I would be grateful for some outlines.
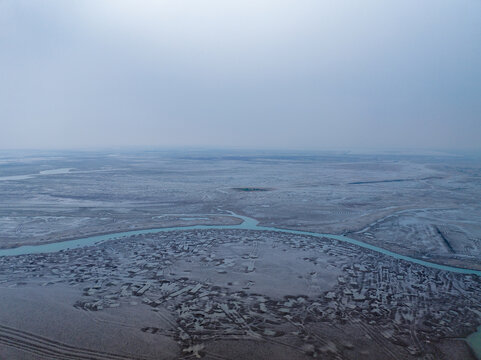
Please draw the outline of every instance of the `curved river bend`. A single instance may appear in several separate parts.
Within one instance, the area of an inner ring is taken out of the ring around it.
[[[231,213],[231,215],[225,215],[243,219],[242,223],[238,225],[203,225],[183,226],[138,230],[114,233],[83,238],[53,243],[20,247],[8,249],[0,249],[0,256],[9,256],[44,253],[50,253],[93,245],[116,238],[125,237],[141,234],[158,233],[162,232],[213,229],[235,229],[261,231],[268,231],[311,236],[321,238],[323,237],[349,243],[398,259],[437,269],[451,272],[481,276],[481,271],[472,269],[456,267],[438,264],[403,255],[369,244],[345,236],[286,229],[271,227],[259,226],[257,220],[249,217]]]
[[[9,249],[0,249],[0,256],[9,256],[44,253],[50,253],[93,245],[116,238],[142,234],[156,233],[172,231],[179,231],[211,229],[236,229],[260,231],[269,231],[301,235],[306,235],[320,238],[324,237],[352,244],[398,259],[432,268],[451,272],[481,276],[481,271],[472,269],[455,267],[433,263],[403,255],[372,245],[344,236],[278,228],[259,226],[258,221],[252,218],[236,214],[231,212],[231,216],[239,218],[244,221],[238,225],[201,225],[159,228],[123,232],[94,236],[73,240],[69,240],[61,242],[29,246],[25,246]],[[477,332],[470,335],[467,340],[477,357],[481,360],[481,350],[479,343],[481,336],[481,325]]]

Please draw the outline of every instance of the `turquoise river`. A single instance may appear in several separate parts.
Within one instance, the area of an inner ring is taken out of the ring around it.
[[[341,235],[337,235],[312,232],[271,227],[260,226],[257,220],[249,217],[236,214],[231,212],[230,215],[225,215],[242,219],[243,223],[236,225],[199,225],[158,228],[129,231],[100,235],[77,239],[45,244],[18,247],[9,249],[0,249],[0,256],[9,256],[57,252],[63,250],[78,248],[98,244],[116,238],[127,237],[140,234],[158,233],[162,232],[213,229],[232,229],[279,232],[300,235],[304,235],[321,238],[328,238],[352,244],[398,259],[428,267],[451,272],[481,276],[481,271],[472,269],[442,265],[403,255]],[[467,340],[477,357],[481,360],[481,325],[477,332],[469,336]],[[209,214],[200,216],[208,216]]]

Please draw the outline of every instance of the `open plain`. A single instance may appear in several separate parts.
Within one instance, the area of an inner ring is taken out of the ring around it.
[[[255,219],[265,228],[297,230],[319,234],[339,234],[400,255],[450,267],[481,271],[481,159],[475,156],[431,154],[427,155],[320,153],[293,154],[238,151],[146,151],[140,152],[2,153],[0,159],[0,248],[7,249],[65,241],[110,233],[107,240],[93,245],[45,253],[0,257],[0,359],[172,359],[176,358],[245,359],[477,359],[465,339],[481,325],[481,275],[454,272],[421,265],[327,237],[234,227],[243,222],[231,212]],[[173,228],[172,231],[141,233],[141,229]],[[195,225],[216,225],[211,228],[181,229]]]

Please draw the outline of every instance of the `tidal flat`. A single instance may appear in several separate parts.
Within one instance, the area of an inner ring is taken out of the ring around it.
[[[263,227],[345,236],[400,255],[450,267],[481,270],[481,159],[472,156],[315,153],[286,153],[201,151],[195,152],[152,151],[146,152],[91,152],[26,154],[0,153],[0,248],[7,249],[148,229],[175,227],[179,230],[114,237],[94,245],[53,252],[0,257],[0,357],[26,359],[164,359],[187,358],[228,359],[420,359],[477,359],[474,349],[464,340],[481,325],[481,277],[424,266],[327,237],[233,228],[181,229],[194,225],[234,227],[241,223],[231,212],[254,218]]]

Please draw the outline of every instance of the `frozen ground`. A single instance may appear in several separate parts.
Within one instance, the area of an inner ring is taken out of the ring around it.
[[[481,160],[467,157],[312,154],[285,155],[281,154],[204,152],[188,153],[146,152],[142,153],[101,153],[41,154],[20,157],[5,152],[0,160],[0,193],[2,204],[0,208],[0,247],[10,247],[28,243],[49,242],[95,234],[189,223],[218,223],[212,219],[196,219],[196,214],[210,214],[223,213],[222,209],[230,209],[260,220],[262,225],[306,230],[325,233],[348,233],[353,237],[409,255],[424,256],[441,263],[481,266],[481,180]],[[195,219],[168,218],[165,214],[184,214]],[[30,177],[19,179],[15,177],[26,175]]]
[[[51,254],[0,258],[0,326],[1,358],[60,358],[70,351],[70,358],[169,358],[203,356],[207,358],[274,358],[393,359],[474,359],[463,339],[481,324],[481,288],[478,276],[458,275],[411,264],[331,240],[275,233],[234,230],[212,230],[158,234],[111,241],[99,246]],[[261,225],[344,235],[402,254],[434,262],[475,269],[481,269],[481,160],[473,157],[444,156],[248,153],[197,152],[181,153],[151,151],[140,153],[64,153],[28,154],[2,153],[0,159],[0,246],[5,248],[136,229],[201,224],[236,224],[235,218],[220,216],[230,210],[258,219]]]
[[[405,262],[334,240],[264,231],[236,230],[197,230],[141,235],[111,241],[95,246],[49,254],[26,255],[0,258],[0,278],[2,309],[0,313],[0,341],[12,351],[33,353],[22,357],[36,359],[38,355],[62,358],[62,353],[75,346],[74,360],[79,352],[91,350],[94,358],[102,358],[106,349],[119,358],[165,359],[186,356],[229,359],[248,358],[269,359],[277,352],[276,358],[297,359],[316,357],[331,359],[472,359],[464,338],[475,330],[481,319],[481,277],[449,273]],[[67,320],[50,320],[60,314]],[[53,346],[54,339],[62,344],[57,347]],[[263,350],[251,352],[251,347]]]

